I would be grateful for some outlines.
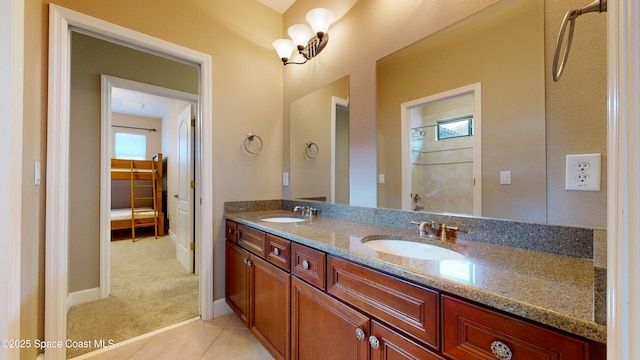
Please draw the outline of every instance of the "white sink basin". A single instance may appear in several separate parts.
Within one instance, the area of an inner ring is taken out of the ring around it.
[[[306,219],[297,217],[281,216],[275,216],[277,217],[272,217],[264,218],[260,219],[261,221],[277,223],[291,223],[302,222],[306,221]]]
[[[377,239],[373,240],[363,241],[363,244],[368,247],[377,251],[399,256],[422,259],[433,260],[453,260],[465,258],[465,256],[455,251],[445,248],[418,242],[406,240],[390,239]]]

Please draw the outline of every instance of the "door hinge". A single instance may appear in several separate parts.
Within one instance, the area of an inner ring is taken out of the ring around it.
[[[195,189],[195,180],[192,180],[190,183],[190,187],[193,189]]]
[[[192,118],[191,121],[191,126],[194,127],[195,127],[195,118]]]
[[[195,250],[195,243],[193,242],[191,243],[190,244],[190,250],[193,250],[191,251]]]

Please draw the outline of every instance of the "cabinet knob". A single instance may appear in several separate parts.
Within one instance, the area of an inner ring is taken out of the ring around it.
[[[379,340],[374,336],[373,335],[369,337],[369,342],[372,349],[378,349],[380,346]]]
[[[243,261],[245,265],[247,265],[248,259],[247,258],[243,258]]]
[[[500,341],[494,341],[491,345],[491,351],[494,356],[498,359],[503,360],[511,360],[512,356],[512,352],[508,346]]]
[[[248,259],[246,263],[248,267],[251,267],[252,266],[252,262],[249,260]]]
[[[233,229],[232,228],[228,228],[228,233],[231,234],[233,233]]]
[[[281,251],[277,248],[274,248],[273,250],[273,254],[277,256],[279,256],[280,252]]]
[[[365,335],[364,331],[360,328],[356,328],[356,332],[355,330],[357,340],[361,341],[365,339]]]
[[[309,264],[308,261],[304,260],[302,263],[303,268],[306,270],[310,269],[309,268]]]

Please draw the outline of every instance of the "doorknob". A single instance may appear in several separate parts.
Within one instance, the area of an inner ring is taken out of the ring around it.
[[[179,197],[178,194],[176,194],[172,197],[177,198]]]

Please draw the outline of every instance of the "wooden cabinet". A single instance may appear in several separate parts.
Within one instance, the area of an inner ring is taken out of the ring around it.
[[[237,241],[237,223],[233,221],[229,220],[226,220],[225,225],[225,238],[230,241],[234,243],[238,242]]]
[[[512,359],[543,359],[600,360],[606,357],[606,345],[575,337],[468,302],[352,262],[329,255],[321,251],[227,220],[226,225],[226,300],[233,310],[276,359],[388,360],[413,359],[437,360],[450,359],[496,359],[496,355],[512,353]]]
[[[251,255],[250,278],[250,304],[249,329],[276,359],[289,359],[290,343],[290,274],[258,257]]]
[[[515,359],[586,359],[591,359],[589,342],[532,324],[443,294],[443,354],[453,359],[484,359],[509,358],[508,353]],[[505,354],[500,358],[500,353]]]
[[[304,280],[322,290],[326,290],[326,255],[324,252],[313,249],[297,243],[292,243],[292,274]]]
[[[429,350],[423,345],[377,321],[372,320],[371,325],[371,334],[375,339],[373,342],[371,353],[371,360],[403,360],[401,359],[413,360],[417,359],[424,360],[444,360],[444,358]]]
[[[265,258],[271,263],[288,272],[290,271],[291,263],[291,241],[269,234],[266,234],[266,245],[265,247],[266,251]]]
[[[258,256],[264,256],[265,250],[265,242],[266,234],[263,232],[250,227],[238,224],[237,237],[237,244],[242,247]]]
[[[421,287],[383,273],[329,255],[327,261],[328,274],[327,283],[327,292],[377,318],[384,321],[413,336],[436,350],[440,348],[440,336],[439,294],[432,290]]]
[[[337,360],[368,360],[370,355],[370,348],[368,344],[370,319],[366,316],[302,281],[293,276],[292,281],[291,304],[292,359],[307,360],[324,360],[328,359]]]
[[[231,308],[242,321],[248,326],[249,294],[249,270],[247,265],[250,255],[247,251],[237,246],[230,241],[226,241],[225,286],[225,295],[226,301]]]

